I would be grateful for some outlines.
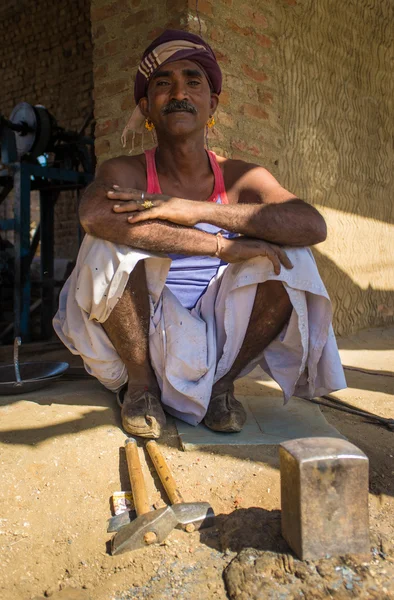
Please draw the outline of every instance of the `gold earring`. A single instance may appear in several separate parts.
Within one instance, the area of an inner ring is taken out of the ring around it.
[[[209,120],[207,122],[207,126],[209,129],[213,128],[215,124],[215,120],[213,116],[210,116]]]
[[[146,119],[145,122],[145,128],[150,132],[154,130],[154,125],[150,119]]]

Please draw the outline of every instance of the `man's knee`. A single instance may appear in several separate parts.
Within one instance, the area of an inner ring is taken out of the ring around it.
[[[287,291],[283,282],[278,280],[269,280],[259,283],[257,286],[256,298],[260,299],[264,302],[271,304],[279,303],[284,304],[291,304]]]
[[[292,312],[293,307],[285,287],[281,281],[275,280],[269,280],[265,282],[258,284],[256,295],[251,317],[251,323],[263,320],[263,322],[268,326],[281,329],[289,320]]]

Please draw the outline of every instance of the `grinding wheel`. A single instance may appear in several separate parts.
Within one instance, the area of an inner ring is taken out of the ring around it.
[[[15,131],[15,135],[18,157],[20,158],[28,153],[35,158],[43,154],[48,147],[51,140],[54,122],[52,117],[45,107],[38,105],[34,106],[25,102],[21,102],[14,107],[9,119],[12,124],[18,126],[21,130]]]

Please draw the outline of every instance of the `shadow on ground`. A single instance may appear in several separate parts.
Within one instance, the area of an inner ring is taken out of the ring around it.
[[[258,550],[286,553],[291,551],[287,544],[281,535],[281,519],[279,510],[268,510],[257,507],[252,507],[248,508],[242,508],[235,510],[229,514],[220,514],[215,517],[215,529],[200,530],[200,541],[210,547],[223,552],[229,551],[238,553],[245,548],[252,548]]]

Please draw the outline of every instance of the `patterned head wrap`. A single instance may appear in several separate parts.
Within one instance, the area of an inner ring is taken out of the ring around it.
[[[122,142],[124,147],[128,130],[140,133],[144,132],[144,117],[138,106],[139,101],[146,96],[149,83],[152,76],[158,69],[167,63],[186,59],[197,63],[203,70],[214,93],[221,94],[222,74],[214,53],[211,47],[198,35],[179,30],[167,30],[152,42],[144,53],[136,76],[134,88],[134,96],[137,106],[133,112],[122,134]]]

